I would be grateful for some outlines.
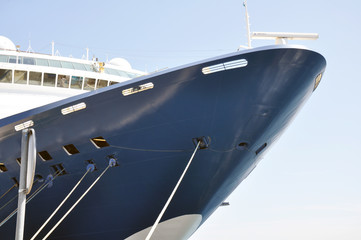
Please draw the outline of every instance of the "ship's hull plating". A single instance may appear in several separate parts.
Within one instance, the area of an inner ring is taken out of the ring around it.
[[[145,234],[153,224],[167,200],[183,171],[195,147],[192,139],[205,136],[211,141],[209,147],[198,151],[178,190],[163,217],[155,239],[177,239],[186,238],[215,211],[222,202],[254,168],[261,156],[280,134],[303,103],[312,93],[317,75],[323,72],[326,64],[324,58],[317,53],[305,49],[280,46],[240,52],[137,79],[71,98],[17,115],[0,120],[0,158],[9,171],[0,174],[1,195],[14,184],[13,177],[18,178],[19,167],[15,159],[20,157],[20,147],[21,133],[14,130],[14,125],[32,119],[36,133],[38,152],[47,151],[54,159],[44,162],[38,156],[36,173],[44,178],[52,173],[54,164],[62,164],[68,174],[55,178],[52,187],[45,189],[27,204],[25,239],[29,239],[58,205],[85,172],[88,159],[96,164],[97,170],[87,175],[77,190],[40,235],[44,235],[100,174],[108,165],[108,156],[113,155],[120,165],[109,169],[89,193],[51,235],[50,239],[143,239]],[[202,74],[202,68],[239,59],[247,59],[247,66],[208,74]],[[1,239],[12,239],[15,233],[15,216],[0,228]],[[154,88],[123,97],[122,90],[150,82],[154,84]],[[86,103],[86,109],[66,115],[61,115],[61,109],[81,102]],[[16,199],[0,211],[0,221],[16,209]],[[111,146],[98,149],[89,139],[102,136]],[[81,152],[70,156],[62,148],[71,143]],[[0,200],[1,207],[18,193],[14,188]],[[33,190],[42,184],[37,182]]]

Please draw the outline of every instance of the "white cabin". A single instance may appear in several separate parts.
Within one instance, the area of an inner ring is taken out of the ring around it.
[[[18,113],[72,96],[105,87],[137,77],[147,73],[132,69],[130,64],[124,59],[120,58],[113,59],[106,63],[95,61],[97,60],[87,60],[64,57],[45,54],[32,53],[19,51],[15,46],[10,39],[0,36],[0,119]]]

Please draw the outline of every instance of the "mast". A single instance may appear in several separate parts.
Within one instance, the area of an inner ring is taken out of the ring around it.
[[[248,48],[251,48],[251,35],[250,30],[249,17],[247,7],[247,0],[245,0],[243,3],[243,5],[245,8],[246,23],[247,27],[247,34],[248,44]]]

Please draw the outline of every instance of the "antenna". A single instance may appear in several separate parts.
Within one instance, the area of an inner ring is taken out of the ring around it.
[[[89,48],[87,46],[86,51],[86,60],[89,60]]]
[[[55,56],[61,56],[60,52],[57,50],[56,49]],[[53,56],[54,56],[54,55],[53,54]]]
[[[54,43],[55,45],[54,41],[51,42],[52,46],[52,56],[54,56]]]
[[[243,3],[243,5],[245,8],[246,23],[247,27],[247,34],[248,44],[248,48],[251,48],[251,35],[250,30],[249,17],[247,7],[247,0],[245,0]]]
[[[245,8],[245,14],[246,18],[247,30],[248,46],[242,46],[242,45],[238,48],[238,52],[241,48],[251,49],[251,40],[254,39],[274,39],[276,42],[276,44],[287,44],[288,39],[289,40],[314,40],[318,39],[319,35],[316,33],[299,33],[277,32],[254,32],[251,34],[250,30],[249,17],[247,7],[247,0],[244,0],[243,5]]]
[[[29,39],[29,45],[27,50],[25,51],[28,53],[34,53],[34,51],[31,46],[31,42]]]
[[[251,34],[250,30],[249,17],[247,7],[247,0],[244,0],[243,5],[245,8],[246,25],[247,29],[247,38],[248,42],[247,46],[242,45],[241,44],[237,50],[237,51],[241,51],[239,50],[243,48],[246,49],[250,49],[251,47]]]

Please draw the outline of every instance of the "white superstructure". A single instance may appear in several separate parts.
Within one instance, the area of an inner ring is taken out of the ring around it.
[[[143,72],[132,69],[130,64],[124,59],[120,58],[113,59],[106,63],[100,62],[96,60],[86,60],[43,54],[25,52],[19,51],[11,40],[0,35],[0,119],[27,110],[75,95],[94,90],[128,80],[146,74]]]

